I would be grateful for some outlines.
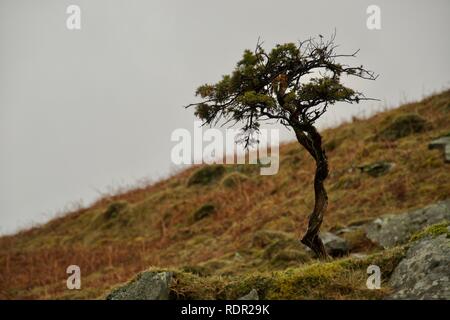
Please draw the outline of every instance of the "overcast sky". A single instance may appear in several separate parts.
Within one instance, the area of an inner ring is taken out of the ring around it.
[[[368,102],[355,106],[340,105],[331,109],[321,123],[322,127],[336,124],[352,115],[362,115],[409,100],[420,99],[423,95],[450,87],[450,48],[448,39],[450,4],[449,0],[435,1],[331,1],[191,0],[187,1],[55,0],[0,0],[0,232],[9,233],[37,222],[46,221],[56,213],[81,200],[85,206],[111,188],[132,184],[142,178],[159,179],[177,168],[170,162],[170,135],[175,128],[193,129],[193,111],[181,108],[184,104],[194,101],[193,93],[198,85],[219,80],[221,75],[230,72],[245,48],[254,48],[258,37],[262,38],[267,49],[277,43],[292,42],[321,34],[328,37],[336,27],[341,52],[348,53],[360,48],[356,64],[363,64],[381,75],[377,81],[354,81],[351,85],[382,102]],[[366,9],[371,3],[381,7],[381,30],[369,30],[366,26]],[[66,26],[66,8],[73,3],[81,8],[81,30],[68,30]],[[294,138],[289,132],[282,132],[283,140]]]

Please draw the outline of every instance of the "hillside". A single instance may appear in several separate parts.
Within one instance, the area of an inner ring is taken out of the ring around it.
[[[325,265],[314,260],[296,241],[305,230],[309,213],[313,205],[313,193],[312,184],[314,163],[295,141],[282,146],[280,150],[280,172],[273,176],[260,176],[258,167],[249,165],[203,166],[191,168],[158,183],[102,198],[90,207],[68,213],[45,224],[13,235],[0,238],[0,299],[28,298],[101,298],[112,288],[132,278],[136,273],[149,268],[182,270],[187,280],[203,283],[204,292],[184,291],[185,296],[197,298],[214,297],[207,291],[221,281],[232,287],[257,272],[264,274],[287,271],[290,278],[323,272],[330,277],[346,277],[344,270],[349,272],[366,261],[350,262],[344,258]],[[450,198],[450,165],[445,163],[441,151],[427,149],[431,139],[450,134],[450,89],[415,103],[410,103],[365,119],[354,119],[337,127],[323,131],[324,140],[330,165],[330,175],[325,184],[329,193],[329,208],[324,220],[323,230],[337,230],[345,226],[356,225],[387,213],[398,213]],[[354,282],[366,275],[360,271],[342,280],[346,287],[333,295],[324,295],[322,290],[331,289],[319,286],[314,291],[290,292],[289,282],[274,298],[379,298],[384,292],[368,292],[357,288]],[[403,248],[381,251],[379,247],[357,232],[347,234],[347,240],[353,244],[351,252],[370,254],[382,265],[391,265]],[[80,265],[82,273],[82,290],[66,290],[66,267],[72,264]],[[404,120],[412,118],[421,120],[414,124]],[[225,293],[223,297],[234,297]]]

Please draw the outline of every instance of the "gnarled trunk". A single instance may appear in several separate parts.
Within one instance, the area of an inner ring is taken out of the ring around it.
[[[314,159],[316,163],[316,169],[314,181],[314,185],[315,203],[313,211],[309,217],[308,228],[305,234],[301,240],[301,242],[313,250],[313,252],[321,259],[325,259],[329,257],[319,236],[319,232],[328,203],[328,197],[324,186],[324,182],[328,175],[328,163],[325,152],[322,147],[322,140],[320,135],[314,126],[309,125],[307,126],[299,126],[294,127],[298,142],[307,150]]]

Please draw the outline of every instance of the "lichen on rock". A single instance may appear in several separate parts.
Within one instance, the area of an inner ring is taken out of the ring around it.
[[[450,239],[447,234],[443,234],[436,236],[428,236],[415,241],[408,250],[405,258],[399,264],[394,271],[389,282],[394,291],[388,298],[393,299],[450,299]]]
[[[134,279],[130,282],[120,287],[113,290],[106,298],[108,300],[168,300],[169,296],[169,289],[172,278],[172,272],[155,272],[147,271],[141,273]]]

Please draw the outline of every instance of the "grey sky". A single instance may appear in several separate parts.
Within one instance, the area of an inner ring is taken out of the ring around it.
[[[450,4],[449,0],[435,1],[294,1],[192,0],[188,1],[52,0],[0,0],[0,232],[8,233],[32,223],[45,221],[72,202],[82,199],[85,206],[109,188],[126,185],[146,177],[157,179],[176,169],[170,162],[170,133],[177,128],[193,129],[193,110],[186,111],[181,106],[194,100],[193,91],[202,83],[215,81],[231,70],[245,48],[253,48],[259,35],[267,48],[276,43],[295,41],[319,34],[329,36],[336,27],[340,50],[346,53],[361,49],[355,63],[363,64],[381,75],[376,82],[356,81],[352,84],[370,96],[380,98],[380,103],[368,102],[355,106],[340,105],[330,110],[321,125],[333,125],[365,110],[369,112],[407,100],[419,99],[424,95],[450,86],[450,48],[448,38]],[[81,31],[69,31],[66,27],[66,9],[71,3],[81,6]],[[366,29],[366,7],[371,4],[380,5],[382,29],[373,31]],[[290,134],[284,131],[282,137],[289,140]]]

